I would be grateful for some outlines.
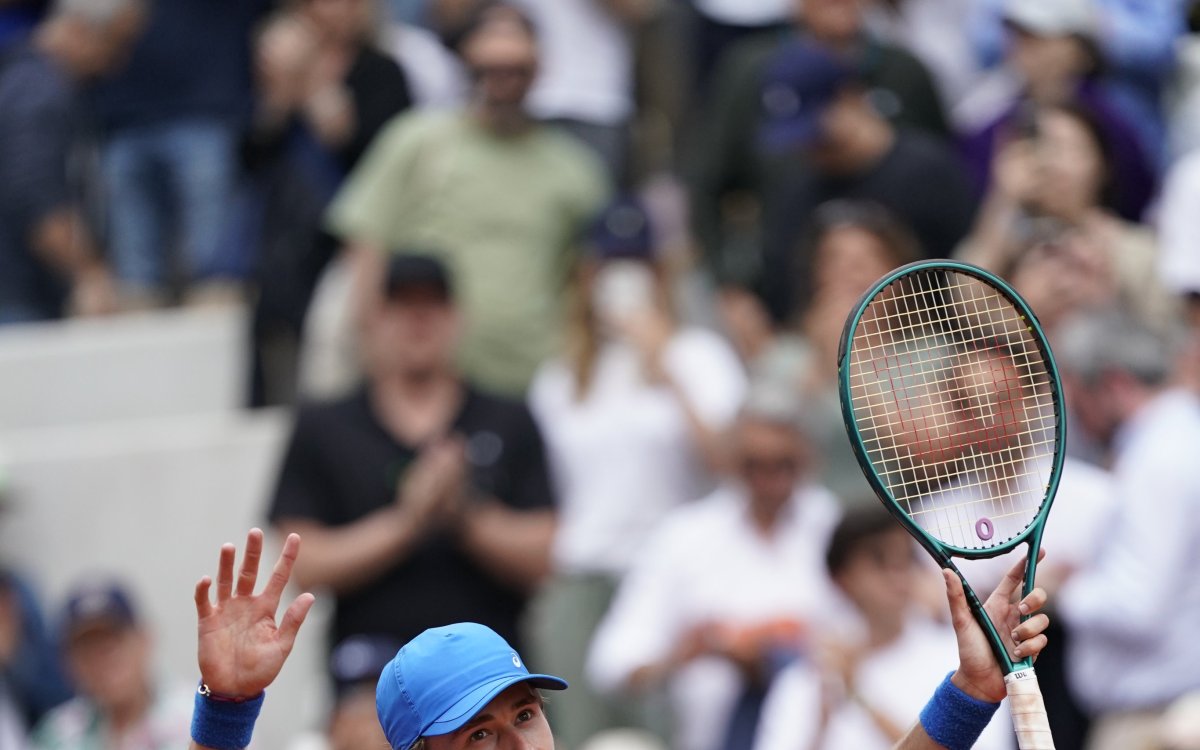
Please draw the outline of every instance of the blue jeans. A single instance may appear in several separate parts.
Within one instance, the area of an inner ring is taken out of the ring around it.
[[[109,197],[110,247],[115,272],[121,281],[140,287],[160,287],[168,278],[170,248],[177,245],[182,251],[181,267],[187,281],[244,276],[245,259],[231,257],[225,242],[230,201],[236,187],[236,128],[220,120],[194,117],[121,130],[107,141],[102,152],[102,169]]]

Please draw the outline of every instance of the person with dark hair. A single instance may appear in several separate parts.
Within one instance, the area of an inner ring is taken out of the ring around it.
[[[302,586],[331,590],[336,597],[329,646],[353,635],[387,636],[402,642],[433,626],[463,619],[485,623],[515,643],[526,599],[549,570],[550,545],[555,526],[554,502],[539,429],[524,404],[484,393],[454,365],[454,353],[463,323],[455,281],[444,264],[429,254],[392,252],[381,283],[382,301],[372,307],[364,326],[367,381],[348,397],[299,409],[268,515],[279,533],[304,533],[309,552],[296,568]]]
[[[962,147],[975,193],[981,196],[994,181],[998,155],[1012,142],[1021,140],[1029,123],[1029,108],[1076,103],[1090,114],[1112,149],[1109,170],[1111,184],[1118,187],[1112,208],[1121,217],[1135,222],[1140,219],[1156,189],[1156,154],[1152,154],[1097,80],[1105,59],[1097,42],[1100,19],[1094,4],[1086,0],[1004,0],[1003,17],[1008,39],[1006,66],[997,73],[998,86],[980,85],[976,97],[988,104],[965,102],[963,108],[978,111],[964,117]]]
[[[922,608],[912,606],[922,578],[935,574],[919,560],[913,539],[874,498],[863,498],[843,517],[831,535],[825,557],[827,571],[853,614],[850,624],[820,636],[815,658],[794,662],[777,677],[767,698],[755,750],[776,750],[780,748],[887,750],[901,739],[931,690],[946,676],[936,655],[953,650],[955,637],[951,627],[933,620]],[[999,750],[1011,747],[1011,732],[1006,715],[994,718],[973,748]]]
[[[1118,193],[1124,188],[1114,162],[1114,145],[1087,106],[1074,101],[1030,107],[1022,131],[995,153],[992,182],[971,233],[956,250],[956,257],[993,271],[1018,283],[1045,324],[1052,326],[1076,310],[1121,303],[1132,306],[1145,318],[1165,325],[1179,314],[1178,303],[1159,278],[1157,242],[1151,229],[1120,217],[1115,211]]]
[[[579,237],[603,204],[607,188],[601,166],[583,145],[530,117],[525,100],[538,72],[538,45],[527,17],[510,4],[488,3],[475,14],[457,44],[473,80],[472,102],[461,112],[418,112],[396,118],[385,127],[335,198],[328,215],[328,228],[344,241],[355,280],[352,293],[359,317],[378,300],[378,278],[389,248],[419,246],[432,247],[456,274],[465,326],[459,358],[465,373],[483,387],[512,396],[523,395],[536,367],[558,344],[565,301],[565,289]]]
[[[333,648],[328,663],[333,686],[333,704],[328,721],[321,732],[307,733],[289,743],[288,750],[368,750],[385,747],[387,742],[377,715],[375,696],[377,683],[384,668],[394,657],[402,643],[388,637],[357,635],[343,640]]]

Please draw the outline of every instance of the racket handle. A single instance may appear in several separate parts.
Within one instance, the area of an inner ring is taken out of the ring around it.
[[[1054,750],[1054,745],[1043,700],[1033,668],[1016,671],[1005,676],[1005,682],[1010,704],[1010,709],[1020,750]]]

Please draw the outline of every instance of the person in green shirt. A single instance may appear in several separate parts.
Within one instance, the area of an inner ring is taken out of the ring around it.
[[[507,395],[522,395],[536,367],[556,346],[576,240],[606,200],[604,169],[579,142],[531,119],[524,102],[538,69],[537,45],[532,26],[520,12],[504,4],[487,4],[462,35],[459,48],[473,80],[473,97],[465,109],[448,112],[419,112],[398,116],[381,132],[333,202],[326,220],[330,230],[344,241],[350,256],[357,307],[372,304],[382,257],[393,249],[417,247],[441,257],[450,266],[459,286],[465,317],[465,333],[459,359],[466,376],[488,389]]]

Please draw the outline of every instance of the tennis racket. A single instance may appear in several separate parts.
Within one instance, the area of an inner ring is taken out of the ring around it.
[[[1059,378],[1046,338],[1029,306],[998,277],[966,263],[940,261],[909,264],[893,271],[870,287],[847,319],[839,349],[839,391],[845,425],[860,466],[881,501],[941,566],[962,578],[968,601],[1004,673],[1020,750],[1053,750],[1053,742],[1031,658],[1014,662],[979,599],[951,559],[992,558],[1027,543],[1024,594],[1032,590],[1043,529],[1059,481],[1064,454],[1065,427]]]

